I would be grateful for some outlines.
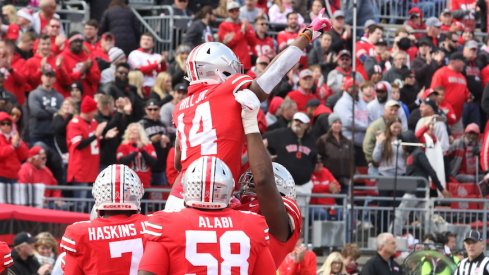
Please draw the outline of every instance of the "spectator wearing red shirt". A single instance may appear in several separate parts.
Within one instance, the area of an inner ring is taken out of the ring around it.
[[[219,41],[220,41],[230,48],[237,56],[246,71],[251,68],[250,45],[255,37],[254,31],[249,22],[239,19],[240,11],[240,5],[236,2],[227,2],[227,9],[229,17],[219,25],[218,34]]]
[[[465,66],[463,54],[457,52],[452,54],[448,65],[441,68],[434,73],[430,88],[436,89],[439,85],[445,88],[445,102],[449,104],[453,107],[455,114],[457,118],[457,122],[451,127],[452,134],[460,136],[463,131],[462,119],[462,114],[465,102],[470,98],[470,94],[467,88],[467,82],[462,72]]]
[[[25,92],[28,91],[24,71],[25,60],[21,58],[19,54],[15,52],[15,45],[13,41],[7,40],[5,41],[0,41],[0,50],[4,50],[2,54],[0,54],[0,68],[2,68],[5,76],[5,89],[11,92],[15,96],[17,100],[20,105],[24,104],[26,97]]]
[[[312,194],[338,194],[341,190],[341,186],[328,169],[323,166],[322,160],[319,156],[311,180],[313,183]],[[334,207],[336,203],[334,198],[323,198],[311,198],[310,204],[315,205],[320,205],[325,207],[317,207],[311,208],[311,212],[310,215],[313,220],[327,220],[338,214]]]
[[[409,16],[410,16],[408,20],[403,25],[410,26],[413,30],[424,31],[426,27],[424,23],[423,22],[423,15],[421,11],[418,7],[412,7],[408,12]],[[423,36],[423,32],[418,32],[413,35],[417,38],[415,39],[419,39]]]
[[[264,15],[258,15],[255,20],[255,35],[252,45],[252,50],[253,54],[257,57],[264,55],[271,59],[276,55],[277,41],[276,43],[275,39],[268,35],[268,29],[269,23],[267,17]]]
[[[304,238],[299,238],[295,247],[293,251],[287,256],[279,267],[278,266],[277,275],[309,275],[316,274],[317,261],[315,253],[307,248],[304,243]]]
[[[86,49],[90,52],[92,52],[98,48],[100,47],[100,42],[98,36],[99,25],[96,19],[90,19],[84,24],[84,28],[83,32],[85,40],[83,44]]]
[[[463,24],[457,21],[453,20],[453,16],[451,11],[449,9],[445,9],[442,13],[440,17],[441,23],[442,21],[442,25],[440,28],[442,32],[455,32],[462,31],[463,29]]]
[[[55,13],[57,8],[57,4],[55,0],[40,0],[39,6],[40,10],[33,15],[33,20],[32,25],[35,32],[38,35],[47,33],[47,26],[52,18],[59,18],[59,15]]]
[[[88,52],[83,49],[83,43],[84,39],[82,35],[77,32],[70,33],[69,42],[69,49],[65,49],[57,60],[56,65],[61,74],[57,79],[59,82],[61,91],[58,91],[66,97],[69,96],[69,87],[73,82],[78,81],[82,83],[84,95],[93,97],[93,96],[98,89],[101,75],[99,68],[93,57]]]
[[[46,28],[47,30],[47,35],[49,36],[51,44],[51,50],[53,54],[55,56],[59,54],[64,50],[65,46],[66,38],[65,36],[61,34],[61,22],[58,18],[54,18],[49,21],[49,23]],[[39,38],[34,42],[34,46],[33,48],[34,52],[37,52],[39,42]]]
[[[66,127],[66,138],[69,156],[66,181],[75,186],[88,186],[94,182],[98,174],[100,166],[100,140],[104,129],[107,123],[105,122],[100,124],[94,119],[97,113],[97,103],[91,97],[85,96],[82,101],[80,109],[81,113],[73,117]],[[88,190],[78,190],[73,192],[74,198],[87,198],[89,195]],[[79,211],[83,211],[86,205],[83,201],[77,204]],[[80,40],[80,45],[83,43]]]
[[[299,21],[299,14],[296,12],[289,12],[286,17],[287,19],[287,28],[277,34],[277,40],[278,46],[280,51],[284,50],[294,39],[298,37],[300,28]]]
[[[18,173],[18,182],[21,183],[31,184],[32,183],[41,183],[47,185],[54,186],[58,185],[57,181],[54,177],[50,169],[46,165],[47,156],[45,151],[42,147],[38,146],[33,146],[29,151],[29,157],[25,163],[23,163]],[[46,197],[61,197],[61,190],[54,190],[46,189],[44,195]]]
[[[378,55],[376,51],[375,44],[381,40],[383,33],[383,27],[379,25],[373,24],[368,27],[367,33],[367,37],[362,37],[362,39],[356,43],[355,61],[357,66],[357,71],[362,75],[363,79],[368,80],[368,75],[364,66],[364,64],[369,58],[373,58],[377,61],[379,61]]]
[[[445,91],[444,87],[440,86],[435,89],[435,90],[431,89],[427,89],[424,97],[427,98],[431,93],[435,92],[437,93],[436,100],[440,113],[444,115],[446,117],[446,121],[449,126],[450,126],[457,122],[457,118],[455,114],[452,106],[448,103],[444,101],[445,97]]]
[[[0,112],[0,182],[5,183],[16,183],[18,176],[18,172],[23,161],[27,159],[29,150],[26,144],[22,141],[18,132],[14,130],[12,117],[7,112]]]
[[[39,42],[39,46],[34,56],[26,61],[24,68],[25,68],[25,73],[27,82],[29,86],[29,90],[33,90],[37,88],[41,83],[41,77],[42,73],[41,68],[47,64],[54,68],[56,67],[56,56],[52,54],[51,49],[51,38],[47,35],[41,35]],[[55,84],[55,90],[60,91],[59,86]]]
[[[117,159],[119,163],[127,165],[137,173],[143,184],[144,188],[150,187],[151,181],[152,169],[157,163],[157,158],[155,150],[144,129],[140,123],[132,123],[127,126],[125,131],[122,143],[119,146],[117,150]]]
[[[309,69],[305,69],[300,72],[299,77],[300,77],[299,84],[299,89],[292,91],[287,94],[287,97],[296,102],[297,104],[298,111],[304,112],[306,109],[306,105],[309,100],[314,99],[318,99],[316,95],[313,92],[312,88],[314,83],[313,78],[313,72]]]

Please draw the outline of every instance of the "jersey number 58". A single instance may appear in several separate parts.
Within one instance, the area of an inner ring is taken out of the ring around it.
[[[207,275],[227,274],[231,274],[231,268],[236,267],[240,269],[240,274],[248,274],[249,265],[248,260],[250,253],[250,238],[242,231],[226,231],[218,240],[216,231],[210,231],[188,230],[186,233],[186,245],[185,258],[194,266],[207,266]],[[219,251],[220,256],[223,259],[221,263],[211,253],[199,253],[197,247],[200,244],[215,244],[215,251]],[[233,254],[231,250],[232,244],[239,244],[239,254]]]

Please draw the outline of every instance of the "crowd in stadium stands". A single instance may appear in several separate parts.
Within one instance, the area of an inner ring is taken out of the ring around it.
[[[182,43],[175,46],[174,56],[154,51],[155,39],[150,33],[140,33],[139,24],[124,0],[112,0],[102,16],[84,22],[83,32],[64,33],[55,0],[40,0],[27,7],[2,6],[0,57],[0,183],[43,183],[47,185],[91,186],[99,171],[114,163],[126,164],[137,172],[146,188],[172,185],[178,173],[173,164],[175,135],[172,115],[174,108],[187,96],[186,60],[194,47],[206,41],[219,41],[231,48],[240,60],[246,73],[257,78],[274,57],[299,35],[305,24],[318,16],[325,1],[257,0],[211,1],[213,6],[204,6],[184,0],[170,1],[174,14],[192,17],[177,20],[175,27],[183,33]],[[359,9],[360,37],[353,37],[352,27],[346,23],[351,16],[350,6],[341,11],[339,0],[329,0],[333,29],[319,37],[261,106],[260,128],[270,153],[294,176],[299,196],[314,193],[346,193],[353,172],[362,171],[372,176],[414,175],[432,179],[434,192],[437,188],[444,196],[450,196],[449,183],[479,182],[489,170],[489,129],[486,125],[489,112],[489,38],[479,42],[474,34],[477,26],[485,30],[485,2],[450,0],[450,8],[434,15],[438,1],[401,1],[409,11],[407,20],[397,27],[392,45],[384,38],[384,26],[378,20],[378,12],[371,7]],[[313,219],[331,219],[330,207],[340,203],[332,199],[315,199],[311,202],[304,199],[301,205],[310,203],[324,205],[324,209],[313,212]],[[70,194],[47,190],[45,195],[49,197],[71,196],[81,198],[90,196],[89,191],[75,191]],[[427,146],[422,149],[405,147],[400,150],[399,141],[420,142]],[[270,35],[271,23],[286,25],[275,37]],[[350,260],[358,255],[350,248],[342,255]],[[299,247],[294,258],[302,260],[307,257]],[[338,253],[329,262],[334,267],[341,257]],[[64,203],[58,202],[48,207],[62,209]],[[49,261],[49,253],[43,252],[41,261]],[[352,77],[352,62],[356,63],[357,74]]]

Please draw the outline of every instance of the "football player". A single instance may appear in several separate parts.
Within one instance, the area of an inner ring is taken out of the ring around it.
[[[66,252],[64,274],[126,274],[135,275],[141,258],[143,254],[144,241],[144,224],[147,220],[146,216],[140,214],[140,202],[144,192],[142,184],[136,173],[125,165],[117,164],[106,168],[98,175],[92,189],[92,193],[95,200],[95,208],[99,216],[91,221],[78,222],[68,226],[59,246]]]
[[[237,180],[241,170],[241,153],[244,143],[244,135],[240,117],[241,107],[247,104],[250,97],[257,95],[260,100],[265,100],[274,88],[286,74],[299,60],[305,48],[323,31],[327,31],[332,27],[329,19],[322,17],[322,12],[288,47],[277,56],[260,76],[255,80],[243,73],[242,65],[231,49],[219,42],[206,42],[194,48],[190,53],[186,62],[187,77],[190,82],[188,89],[188,97],[181,101],[174,109],[173,118],[177,131],[177,138],[175,149],[175,167],[183,173],[192,162],[202,156],[216,156],[227,164]],[[181,180],[177,178],[164,209],[181,209],[183,205],[183,191]]]
[[[183,178],[185,208],[180,210],[166,210],[155,213],[147,223],[146,231],[148,239],[139,268],[139,275],[158,274],[258,274],[263,275],[276,274],[276,269],[268,246],[269,238],[267,225],[263,216],[250,212],[242,212],[228,208],[234,187],[234,181],[231,171],[223,161],[215,157],[204,156],[198,159],[189,166]]]
[[[13,260],[11,256],[11,250],[8,245],[4,242],[0,242],[0,259],[3,259],[0,263],[0,275],[5,275],[9,274],[9,269],[13,264]]]
[[[270,250],[273,256],[275,264],[278,268],[288,254],[294,249],[300,234],[302,223],[302,219],[299,207],[295,201],[295,183],[291,175],[284,166],[278,163],[272,163],[264,144],[258,128],[257,114],[260,107],[260,103],[257,97],[250,97],[250,99],[242,109],[241,115],[246,134],[249,161],[250,169],[241,176],[239,182],[241,186],[240,196],[241,204],[237,209],[250,211],[260,214],[264,216],[270,229]]]

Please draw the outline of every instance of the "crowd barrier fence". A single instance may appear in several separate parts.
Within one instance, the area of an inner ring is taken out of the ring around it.
[[[354,196],[352,205],[349,195],[313,194],[309,198],[334,198],[338,204],[330,206],[310,204],[301,207],[303,218],[303,232],[306,243],[310,243],[314,247],[333,248],[342,246],[348,242],[357,243],[362,251],[375,251],[375,238],[379,233],[396,231],[396,235],[401,236],[398,242],[400,250],[406,251],[410,249],[416,240],[422,241],[423,236],[427,233],[450,231],[457,234],[457,245],[462,248],[463,235],[470,229],[480,230],[485,240],[487,236],[489,208],[488,201],[483,199],[447,198],[415,198],[397,197],[396,202],[405,204],[395,208],[391,205],[394,197],[366,196]],[[60,198],[45,198],[45,207],[77,212],[89,212],[94,203],[93,198],[79,198],[64,197]],[[166,188],[147,188],[146,192],[148,198],[141,200],[142,213],[151,213],[163,209],[170,189]],[[56,189],[65,191],[86,190],[90,191],[91,187],[61,186],[46,186],[46,189]],[[478,209],[469,209],[453,208],[454,202],[460,205],[479,204]],[[395,219],[394,229],[392,226]]]

